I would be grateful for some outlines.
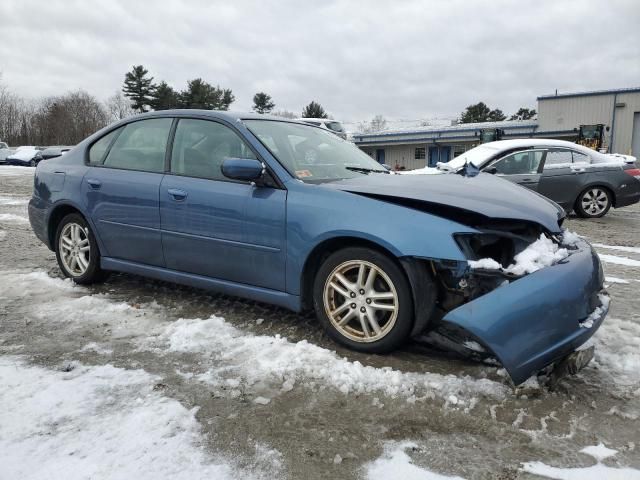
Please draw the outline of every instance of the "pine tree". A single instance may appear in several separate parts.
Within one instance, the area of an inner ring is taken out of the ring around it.
[[[530,109],[522,107],[519,110],[509,118],[509,120],[526,120],[533,119],[537,114],[536,110],[534,109]]]
[[[235,98],[230,89],[222,89],[218,86],[214,87],[200,78],[188,81],[187,89],[180,94],[181,103],[183,108],[205,109],[212,110],[227,110]]]
[[[148,71],[141,65],[133,66],[131,71],[126,73],[124,82],[123,91],[124,95],[131,99],[132,104],[131,107],[136,111],[141,113],[147,111],[147,107],[150,105],[155,88],[153,84],[153,77],[148,77]]]
[[[465,111],[461,114],[460,119],[460,123],[473,123],[484,122],[488,121],[491,111],[489,107],[483,102],[479,102],[478,104],[468,106]]]
[[[312,102],[304,108],[302,112],[302,118],[328,118],[328,115],[320,104],[314,101],[310,101]]]
[[[270,113],[275,106],[271,96],[263,92],[259,92],[254,95],[253,100],[254,104],[252,108],[254,111],[260,114]]]
[[[178,93],[169,85],[164,80],[161,83],[157,85],[154,91],[149,105],[155,110],[165,110],[169,109],[180,108],[180,98]]]

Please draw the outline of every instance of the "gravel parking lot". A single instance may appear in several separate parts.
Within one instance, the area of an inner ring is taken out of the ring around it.
[[[532,380],[515,390],[499,366],[470,363],[417,344],[389,356],[357,354],[334,345],[323,333],[312,316],[302,316],[270,306],[127,275],[112,275],[105,284],[86,289],[61,278],[54,255],[34,237],[27,219],[27,203],[31,193],[33,168],[0,167],[0,384],[9,385],[0,392],[0,464],[17,479],[37,468],[59,473],[71,464],[82,470],[84,461],[105,472],[116,467],[109,455],[115,451],[121,463],[134,464],[144,458],[148,469],[128,472],[130,477],[157,478],[158,473],[174,472],[174,478],[223,478],[227,474],[241,478],[385,478],[398,467],[426,479],[431,472],[468,479],[493,478],[581,478],[592,470],[579,471],[602,461],[602,478],[619,473],[623,479],[640,477],[640,446],[640,205],[613,211],[600,220],[568,219],[567,227],[592,241],[602,258],[612,299],[610,315],[594,338],[596,358],[580,375],[564,379],[554,392]],[[615,455],[603,449],[580,450],[600,443],[619,452]],[[120,434],[128,442],[113,442]]]

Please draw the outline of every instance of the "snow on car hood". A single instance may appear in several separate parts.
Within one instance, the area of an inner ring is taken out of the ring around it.
[[[415,200],[427,203],[452,207],[477,213],[493,219],[509,219],[530,221],[541,225],[550,232],[560,232],[559,220],[565,216],[564,210],[553,202],[527,189],[493,175],[481,173],[473,177],[454,174],[436,175],[397,175],[375,174],[323,184],[323,186],[353,193],[373,196]]]
[[[22,160],[30,160],[37,154],[38,150],[34,149],[24,148],[25,149],[20,149],[9,155],[8,158],[10,158]]]

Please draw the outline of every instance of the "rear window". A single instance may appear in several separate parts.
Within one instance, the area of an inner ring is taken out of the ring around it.
[[[102,165],[104,158],[109,146],[122,129],[121,128],[111,132],[104,136],[92,145],[89,151],[89,164],[94,165]]]
[[[172,118],[161,118],[138,121],[128,124],[114,142],[104,162],[104,166],[109,167],[154,172],[164,172],[165,157],[168,138],[172,123]]]

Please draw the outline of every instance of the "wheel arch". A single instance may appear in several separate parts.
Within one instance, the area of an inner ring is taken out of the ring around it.
[[[342,235],[325,239],[316,245],[308,254],[303,265],[300,283],[301,300],[301,304],[304,309],[311,308],[313,303],[313,286],[316,274],[318,270],[326,258],[333,253],[339,250],[350,247],[366,247],[384,254],[399,264],[404,272],[404,270],[398,256],[388,248],[372,240],[360,237],[348,235]]]
[[[611,185],[607,183],[600,181],[596,180],[582,186],[578,194],[574,200],[573,204],[575,209],[577,204],[586,190],[596,187],[602,188],[608,192],[611,198],[611,206],[615,208],[617,203],[617,200],[615,192],[615,188]]]
[[[62,202],[54,205],[48,217],[47,224],[47,237],[51,251],[55,249],[55,237],[59,223],[61,222],[63,218],[69,214],[76,213],[82,216],[92,230],[98,244],[100,251],[104,251],[103,247],[94,227],[93,223],[87,215],[75,204],[68,202]]]

